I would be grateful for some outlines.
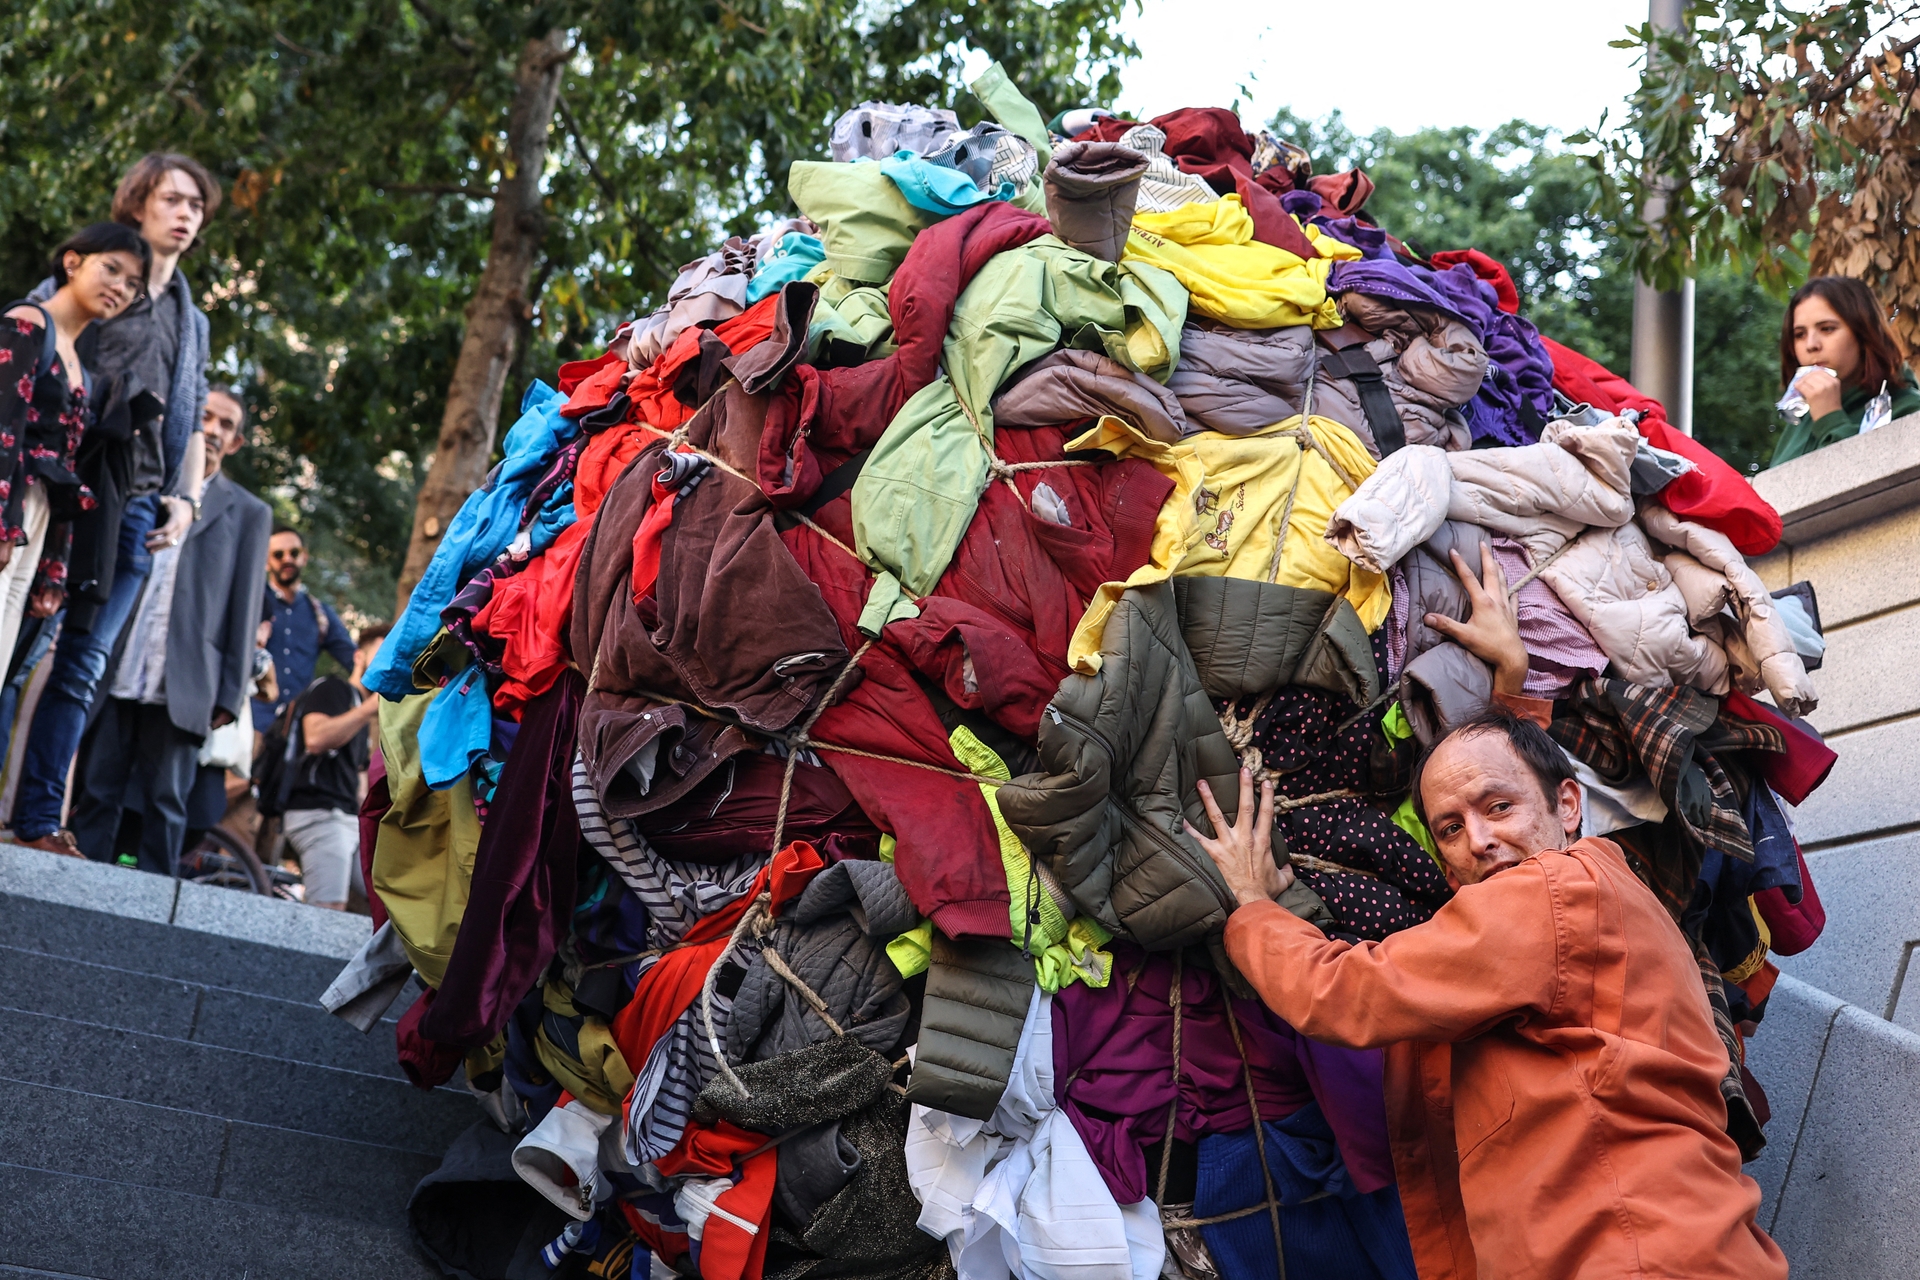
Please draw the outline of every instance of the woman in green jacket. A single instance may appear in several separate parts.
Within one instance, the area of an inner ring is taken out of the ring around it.
[[[1801,370],[1813,367],[1797,384],[1809,411],[1787,421],[1779,436],[1770,464],[1776,465],[1858,434],[1868,403],[1884,389],[1891,400],[1893,419],[1920,412],[1920,393],[1899,340],[1891,328],[1877,299],[1865,283],[1849,277],[1821,276],[1810,280],[1792,295],[1784,319],[1780,347],[1783,389]]]

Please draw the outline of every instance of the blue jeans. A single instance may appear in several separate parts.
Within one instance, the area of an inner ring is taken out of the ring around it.
[[[60,619],[56,617],[42,619],[30,618],[23,620],[21,642],[16,651],[23,654],[19,669],[0,691],[0,760],[7,755],[21,697],[36,668],[56,642]]]
[[[12,817],[13,831],[22,840],[42,839],[59,828],[69,768],[79,748],[88,717],[118,637],[132,613],[152,563],[144,542],[156,523],[158,503],[152,496],[130,500],[121,525],[115,574],[108,602],[99,609],[90,631],[63,630],[56,646],[49,678],[33,717]]]

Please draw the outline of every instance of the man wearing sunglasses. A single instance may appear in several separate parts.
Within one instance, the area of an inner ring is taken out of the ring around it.
[[[262,620],[271,623],[271,635],[266,645],[275,663],[279,697],[273,704],[257,699],[253,703],[254,728],[264,734],[289,701],[302,693],[312,681],[320,653],[330,653],[344,670],[354,667],[356,649],[352,635],[333,608],[310,593],[301,581],[309,557],[301,533],[284,525],[274,528],[269,545]]]

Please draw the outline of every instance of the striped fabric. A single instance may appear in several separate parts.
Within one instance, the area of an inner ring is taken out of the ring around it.
[[[608,818],[577,754],[571,782],[582,834],[647,909],[649,947],[665,949],[674,946],[697,920],[742,898],[749,890],[770,855],[753,851],[719,866],[667,861],[650,846],[631,819]],[[682,1136],[698,1093],[719,1069],[706,1035],[700,1004],[697,1000],[653,1047],[644,1064],[632,1064],[637,1075],[627,1110],[626,1155],[635,1164],[647,1163],[670,1152]],[[716,989],[712,1002],[715,1034],[724,1046],[732,1001]],[[758,954],[758,943],[742,942],[736,963],[743,967]],[[651,956],[639,963],[636,976],[656,962]]]
[[[661,857],[647,842],[631,819],[607,818],[600,797],[589,782],[583,761],[576,754],[571,785],[582,834],[643,904],[649,916],[648,945],[662,948],[676,944],[695,921],[743,896],[770,857],[765,851],[752,851],[722,865],[671,862]]]

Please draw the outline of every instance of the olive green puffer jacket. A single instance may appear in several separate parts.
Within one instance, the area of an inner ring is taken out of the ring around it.
[[[1017,777],[998,794],[1003,816],[1036,858],[1045,858],[1082,911],[1148,949],[1169,949],[1199,942],[1222,927],[1236,902],[1208,856],[1186,832],[1185,823],[1208,830],[1196,783],[1205,777],[1230,822],[1237,809],[1239,762],[1214,709],[1213,698],[1238,699],[1297,683],[1338,691],[1364,705],[1378,694],[1378,679],[1366,633],[1349,603],[1327,592],[1230,578],[1179,578],[1125,593],[1105,629],[1099,673],[1068,676],[1041,719],[1038,747],[1043,772]]]

